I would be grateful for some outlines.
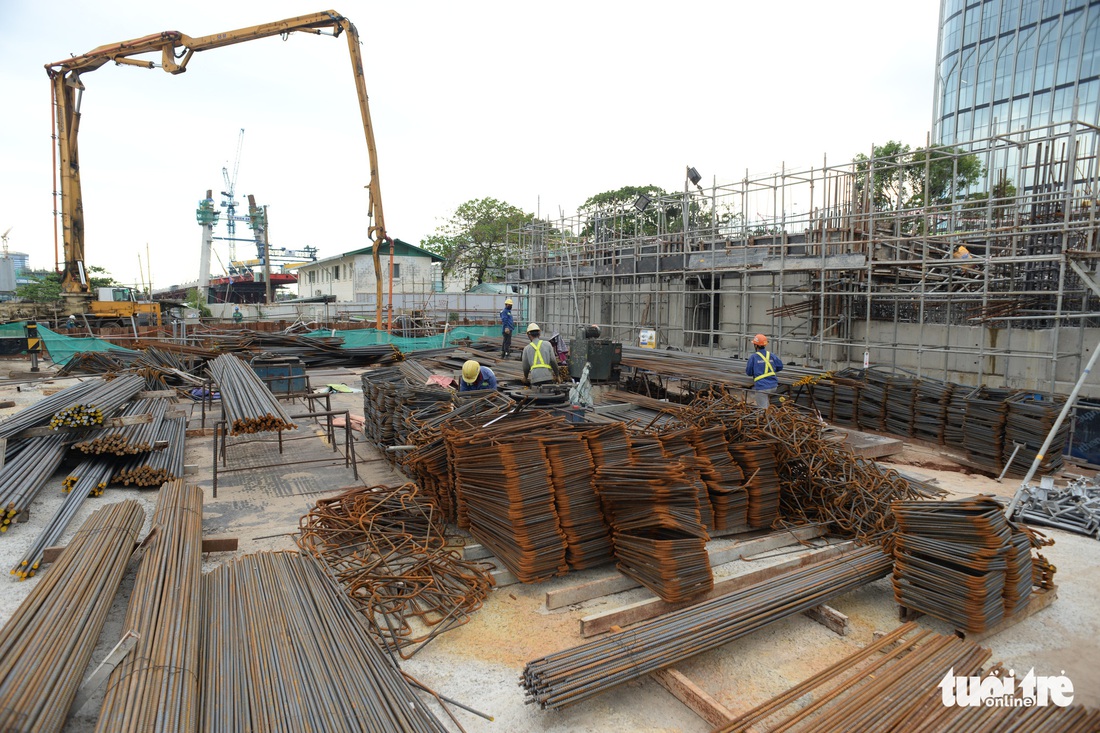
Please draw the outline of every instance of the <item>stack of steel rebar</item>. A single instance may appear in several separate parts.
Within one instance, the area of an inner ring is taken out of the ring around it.
[[[186,486],[181,479],[162,485],[153,516],[153,526],[131,594],[124,627],[139,634],[136,646],[110,674],[96,729],[101,733],[136,733],[149,730],[180,731],[198,731],[199,671],[203,623],[202,608],[202,519],[203,491],[197,486]]]
[[[203,577],[202,667],[199,730],[209,733],[255,730],[292,733],[309,730],[336,733],[367,730],[445,733],[446,729],[418,697],[397,665],[373,641],[365,620],[317,562],[308,556],[285,553],[265,553],[241,557],[218,567]]]
[[[235,434],[291,430],[297,427],[282,406],[264,383],[249,366],[234,354],[224,354],[208,363],[207,368],[220,389],[224,417],[230,426],[230,434]]]
[[[441,632],[466,623],[488,595],[494,582],[486,566],[461,560],[454,551],[446,548],[443,519],[430,501],[420,498],[418,486],[411,483],[396,487],[382,486],[355,489],[321,501],[302,519],[298,545],[324,563],[368,622],[375,639],[407,659]]]
[[[948,420],[947,410],[955,387],[953,383],[923,378],[917,384],[914,406],[914,422],[913,437],[944,444],[945,427]]]
[[[156,437],[161,429],[161,421],[168,406],[168,400],[164,398],[135,399],[124,407],[118,416],[122,418],[148,415],[152,417],[148,422],[122,426],[105,430],[99,433],[94,437],[77,443],[72,447],[86,454],[108,454],[118,456],[132,455],[152,450]]]
[[[962,446],[966,449],[968,461],[982,469],[998,474],[1002,467],[1002,458],[1005,442],[1005,425],[1007,410],[1006,399],[1015,394],[1015,390],[980,387],[967,394],[965,401],[965,418],[962,437]]]
[[[915,403],[920,381],[910,376],[895,375],[891,374],[885,377],[885,405],[884,428],[887,432],[897,435],[908,437],[914,435],[915,410]]]
[[[734,461],[728,449],[725,428],[720,424],[695,431],[693,439],[697,453],[706,463],[706,467],[700,474],[707,488],[712,509],[714,530],[721,531],[748,526],[748,493],[744,485],[744,474],[739,465]]]
[[[130,500],[106,506],[93,513],[77,532],[48,574],[40,579],[0,632],[0,731],[61,731],[85,672],[144,522],[144,513],[139,502]]]
[[[489,426],[460,422],[449,423],[444,429],[457,497],[458,525],[467,524],[472,535],[488,548],[522,582],[534,582],[567,572],[566,538],[561,529],[554,504],[552,480],[544,449],[532,436],[542,433],[563,420],[547,413],[503,417]]]
[[[46,396],[0,423],[0,438],[10,438],[29,428],[46,425],[56,413],[83,402],[87,396],[93,393],[104,384],[104,380],[97,378],[74,385],[54,394]]]
[[[981,632],[1027,605],[1032,586],[1031,542],[1028,536],[1007,522],[1002,504],[989,497],[981,496],[969,499],[941,502],[895,502],[893,506],[898,525],[894,579],[895,597],[901,606],[929,614],[971,632]]]
[[[884,376],[873,370],[862,370],[862,380],[859,395],[857,416],[859,430],[885,431],[886,399],[886,384]]]
[[[577,431],[538,438],[545,451],[550,470],[555,508],[558,516],[561,529],[566,539],[566,559],[571,569],[578,570],[602,564],[613,560],[613,550],[609,526],[604,517],[594,483],[594,464],[585,438]]]
[[[6,532],[17,515],[28,510],[34,499],[61,463],[68,450],[65,437],[57,434],[43,437],[34,437],[15,442],[8,448],[5,463],[0,469],[0,533]]]
[[[774,442],[768,441],[729,443],[728,449],[734,461],[738,464],[746,479],[744,485],[747,492],[747,521],[749,526],[755,528],[766,528],[771,526],[779,516],[780,496],[780,483],[778,474]]]
[[[1052,399],[1048,396],[1029,392],[1014,395],[1007,400],[1007,408],[1001,466],[1008,466],[1007,475],[1022,478],[1029,470],[1065,403],[1063,399]],[[1061,470],[1072,421],[1065,420],[1055,435],[1049,448],[1044,455],[1037,470],[1040,475],[1048,475]],[[1016,445],[1021,446],[1017,453]]]
[[[619,570],[648,588],[664,600],[672,602],[685,600],[713,588],[713,577],[705,545],[709,537],[702,522],[699,497],[701,487],[706,502],[705,488],[696,471],[680,463],[614,464],[600,468],[595,475],[597,490],[606,509],[612,529],[612,540]]]
[[[818,605],[888,574],[892,563],[890,557],[877,548],[864,547],[830,560],[815,564],[673,612],[623,631],[529,662],[525,667],[521,681],[529,700],[544,708],[558,708],[579,702],[616,686],[721,646],[765,626]]]
[[[161,420],[157,442],[165,443],[165,449],[134,456],[120,463],[112,478],[112,484],[133,485],[140,487],[155,487],[183,476],[185,451],[186,416],[180,416]]]
[[[22,580],[34,576],[39,569],[45,548],[55,544],[74,517],[86,498],[102,495],[113,470],[110,464],[97,460],[85,460],[75,468],[63,482],[64,490],[68,493],[59,509],[28,550],[11,570],[11,574]]]
[[[906,731],[920,733],[1027,731],[1031,733],[1092,733],[1100,728],[1100,711],[1077,705],[1038,705],[1036,696],[1027,701],[1013,693],[1007,699],[984,696],[978,690],[999,689],[1009,682],[999,664],[982,672],[992,653],[972,642],[920,629],[916,624],[907,623],[775,697],[734,718],[714,733],[740,733],[751,730],[802,733],[813,731]],[[961,678],[970,682],[968,688],[944,687],[943,680]]]
[[[93,390],[81,396],[80,402],[72,403],[57,411],[50,419],[49,426],[54,429],[65,427],[81,428],[99,426],[133,398],[145,385],[143,378],[135,374],[124,374],[113,379],[99,383]]]

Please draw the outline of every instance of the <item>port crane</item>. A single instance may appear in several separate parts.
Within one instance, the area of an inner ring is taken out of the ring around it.
[[[382,329],[383,291],[379,246],[386,241],[393,246],[385,226],[374,134],[369,111],[358,32],[350,20],[333,10],[322,12],[205,36],[192,37],[177,31],[167,31],[117,43],[100,46],[87,53],[45,65],[53,91],[61,198],[60,210],[65,256],[62,287],[70,311],[83,311],[85,302],[91,297],[84,259],[85,233],[77,140],[81,113],[80,109],[84,86],[82,75],[111,63],[149,69],[159,68],[172,75],[184,73],[195,53],[258,39],[300,32],[337,37],[343,34],[347,41],[369,159],[370,175],[368,186],[368,236],[371,241],[377,293],[376,328]],[[160,62],[135,57],[158,52],[162,55]]]

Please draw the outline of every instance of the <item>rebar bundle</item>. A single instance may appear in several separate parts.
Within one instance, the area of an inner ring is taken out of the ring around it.
[[[455,551],[446,548],[443,519],[430,501],[420,498],[417,485],[411,483],[396,487],[382,486],[355,489],[321,501],[302,519],[297,544],[324,563],[369,623],[374,640],[408,659],[438,634],[467,622],[490,592],[494,581],[485,566],[461,560]]]
[[[187,486],[179,479],[161,487],[153,517],[153,525],[135,581],[126,616],[125,628],[137,632],[139,637],[135,647],[111,673],[95,730],[103,733],[122,733],[142,731],[198,731],[199,666],[203,623],[201,590],[203,492],[198,486]]]
[[[102,425],[106,419],[110,417],[145,387],[144,379],[136,374],[125,374],[97,384],[94,389],[82,395],[79,402],[70,404],[56,412],[49,421],[49,427],[56,429],[63,427],[82,428]]]
[[[752,442],[729,443],[728,449],[733,459],[739,466],[746,479],[744,485],[747,495],[747,523],[751,528],[769,528],[779,516],[780,494],[780,484],[777,468],[775,443],[771,441],[756,441]]]
[[[108,429],[98,434],[93,438],[77,443],[72,447],[86,454],[108,454],[118,456],[132,455],[152,450],[156,437],[161,429],[161,422],[168,405],[168,400],[163,398],[136,399],[122,410],[119,416],[123,418],[142,415],[151,415],[152,419],[148,422]]]
[[[909,733],[999,733],[1003,731],[1027,731],[1037,733],[1090,733],[1100,728],[1100,712],[1075,705],[1063,708],[1053,704],[1046,706],[944,704],[940,683],[946,675],[967,678],[1004,674],[998,666],[984,673],[982,668],[991,656],[991,651],[965,640],[920,629],[915,623],[905,624],[777,696],[734,719],[714,733],[737,733],[749,730],[765,730],[775,733],[801,733],[855,730],[877,733],[900,730]]]
[[[1026,474],[1032,464],[1064,405],[1064,398],[1051,400],[1048,396],[1032,393],[1023,393],[1010,397],[1006,403],[1005,430],[1001,466],[1010,465],[1006,475],[1021,478]],[[1063,466],[1063,453],[1069,437],[1071,421],[1066,420],[1061,425],[1037,470],[1040,475],[1049,475],[1061,470]],[[1016,453],[1016,445],[1021,446]]]
[[[998,389],[980,387],[971,392],[966,399],[966,410],[962,441],[962,445],[966,449],[968,461],[991,473],[998,473],[1004,464],[1002,458],[1005,442],[1005,426],[1007,410],[1006,399],[1015,394],[1015,390]]]
[[[1017,613],[1027,605],[1033,584],[1032,537],[1006,520],[1003,506],[992,498],[979,496],[971,499],[940,502],[895,502],[893,509],[898,522],[895,550],[896,560],[893,579],[896,600],[901,606],[929,614],[971,632],[982,632],[1005,617]]]
[[[22,440],[10,446],[4,465],[0,469],[0,533],[7,531],[11,523],[20,512],[25,512],[39,492],[61,463],[67,451],[67,447],[64,436],[51,435]]]
[[[145,514],[138,502],[130,500],[106,506],[93,513],[77,532],[50,572],[42,578],[0,631],[0,730],[60,731],[64,724],[141,530]]]
[[[230,426],[230,434],[238,434],[290,430],[297,428],[282,406],[264,383],[247,364],[233,354],[223,354],[207,364],[207,368],[220,389],[224,417]]]
[[[543,446],[531,438],[555,424],[561,424],[561,419],[545,413],[500,420],[488,427],[473,424],[451,423],[444,430],[457,496],[459,525],[466,523],[472,535],[488,548],[522,582],[536,582],[567,572],[566,541],[555,510],[552,481]]]
[[[613,550],[609,527],[604,517],[594,483],[594,466],[587,442],[583,436],[575,432],[538,438],[545,451],[550,470],[555,506],[561,529],[566,539],[566,559],[571,569],[579,570],[609,562],[612,558]]]
[[[398,731],[443,733],[446,729],[414,693],[400,670],[372,639],[366,621],[315,560],[307,556],[285,553],[264,553],[241,557],[218,567],[203,577],[202,685],[199,728],[206,733],[255,730],[297,732],[309,730],[337,733],[344,731]]]
[[[74,517],[86,498],[102,495],[113,470],[109,464],[95,460],[85,460],[75,468],[65,480],[67,495],[55,514],[20,560],[11,570],[11,574],[22,580],[34,576],[39,569],[45,548],[55,544]]]
[[[560,708],[591,697],[615,686],[677,663],[741,637],[769,624],[812,607],[888,574],[892,560],[878,548],[864,547],[842,556],[797,570],[668,614],[623,631],[529,662],[525,667],[521,681],[529,701],[545,708]]]
[[[121,463],[112,477],[111,483],[117,485],[144,487],[158,487],[162,484],[182,477],[184,470],[186,423],[186,416],[162,419],[156,442],[165,442],[165,449],[133,456]]]
[[[74,385],[54,394],[46,396],[0,423],[0,438],[9,438],[29,428],[46,425],[54,414],[66,408],[80,403],[87,396],[104,384],[102,379],[97,378]]]
[[[743,484],[745,478],[742,469],[733,459],[727,446],[725,427],[720,424],[697,430],[692,434],[697,454],[705,463],[705,468],[700,474],[707,488],[712,511],[714,529],[720,531],[748,526],[748,493]]]

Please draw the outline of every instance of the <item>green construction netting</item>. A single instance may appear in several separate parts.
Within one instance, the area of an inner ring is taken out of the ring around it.
[[[56,332],[39,323],[38,330],[51,360],[59,366],[66,364],[77,352],[100,352],[112,350],[127,351],[131,350],[102,339],[91,337],[71,337]],[[25,338],[24,321],[0,324],[0,338]]]
[[[460,339],[476,340],[486,336],[499,336],[501,331],[500,325],[494,326],[464,326],[449,330],[445,336],[442,334],[434,336],[409,338],[396,336],[371,328],[334,331],[336,336],[344,339],[343,348],[355,348],[383,344],[391,344],[403,352],[440,348],[444,347],[444,337],[449,345]],[[312,337],[329,337],[333,335],[332,330],[317,330],[304,335]]]

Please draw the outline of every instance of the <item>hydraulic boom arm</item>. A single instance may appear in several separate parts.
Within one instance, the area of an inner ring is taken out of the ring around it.
[[[160,68],[172,74],[184,73],[194,53],[271,36],[302,32],[338,37],[343,33],[347,40],[369,159],[368,212],[371,222],[368,232],[371,241],[377,289],[377,328],[381,328],[383,295],[379,248],[382,242],[393,242],[386,234],[378,170],[377,154],[369,110],[359,38],[356,27],[346,18],[333,10],[323,12],[201,37],[191,37],[176,31],[168,31],[118,43],[101,46],[85,54],[45,65],[51,81],[57,124],[57,141],[60,158],[62,224],[65,262],[62,289],[68,295],[81,295],[89,291],[84,262],[84,226],[77,138],[79,130],[81,97],[84,90],[80,75],[99,68],[109,62],[146,68]],[[160,52],[160,62],[133,57]]]

